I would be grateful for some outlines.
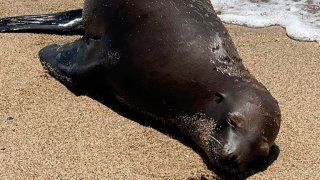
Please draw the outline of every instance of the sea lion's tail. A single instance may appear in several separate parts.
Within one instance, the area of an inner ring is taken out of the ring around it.
[[[83,34],[84,32],[82,22],[82,9],[73,10],[69,11],[50,14],[32,15],[21,16],[4,18],[0,19],[0,33],[9,32],[25,32],[53,34]]]

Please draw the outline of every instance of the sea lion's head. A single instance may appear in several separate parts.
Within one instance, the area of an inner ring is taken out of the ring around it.
[[[211,162],[218,165],[221,169],[233,172],[237,172],[243,170],[248,164],[261,157],[268,157],[270,148],[273,145],[280,128],[280,111],[277,102],[267,90],[263,87],[258,87],[250,85],[241,85],[234,86],[228,90],[230,91],[219,92],[215,95],[221,99],[210,102],[212,103],[216,103],[214,113],[212,113],[214,119],[216,123],[215,127],[209,134],[205,139],[204,146],[202,145]]]

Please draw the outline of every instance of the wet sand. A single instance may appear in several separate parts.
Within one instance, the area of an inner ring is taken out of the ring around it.
[[[52,43],[64,43],[79,38],[78,36],[65,36],[30,34],[0,34],[0,179],[158,179],[186,179],[215,178],[215,174],[209,170],[200,155],[189,146],[147,125],[142,125],[136,121],[125,118],[106,106],[86,96],[77,96],[43,70],[38,58],[38,51],[43,47]],[[282,124],[281,131],[276,142],[280,149],[279,158],[266,170],[249,177],[249,179],[320,179],[320,79],[320,44],[311,42],[300,42],[288,38],[282,28],[276,27],[254,29],[231,25],[226,25],[232,37],[245,64],[254,76],[266,86],[279,102],[282,113]],[[40,1],[28,0],[18,1],[8,0],[0,3],[0,17],[51,12],[68,10],[82,7],[82,0],[70,1],[46,0]]]

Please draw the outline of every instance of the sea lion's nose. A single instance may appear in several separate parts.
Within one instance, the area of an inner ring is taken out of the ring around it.
[[[269,154],[269,148],[270,150],[268,143],[264,142],[262,142],[258,145],[254,145],[250,147],[250,146],[248,143],[247,145],[243,144],[242,146],[239,146],[231,152],[232,151],[225,153],[224,158],[224,163],[231,167],[233,167],[238,170],[243,170],[249,163],[253,161],[259,157],[267,157]]]
[[[224,162],[227,166],[232,167],[235,169],[237,169],[239,171],[243,170],[246,165],[246,164],[245,160],[244,162],[240,154],[233,152],[235,153],[231,153],[225,156],[224,161]]]
[[[239,158],[238,154],[234,153],[232,153],[227,156],[227,160],[228,164],[230,164],[232,166],[238,166],[241,162]]]

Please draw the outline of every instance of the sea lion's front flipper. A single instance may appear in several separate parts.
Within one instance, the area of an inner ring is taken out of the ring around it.
[[[39,53],[40,60],[45,69],[47,69],[52,76],[68,85],[83,84],[99,82],[106,76],[106,72],[112,67],[119,58],[119,56],[110,56],[110,49],[108,52],[108,46],[104,43],[99,40],[86,40],[80,39],[70,43],[63,45],[50,45],[42,49]]]

